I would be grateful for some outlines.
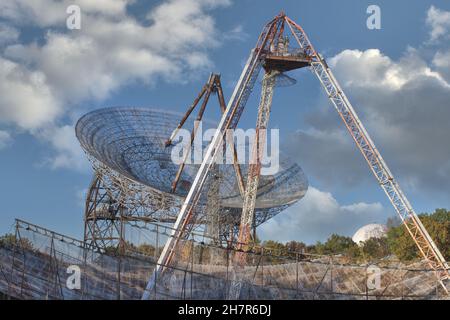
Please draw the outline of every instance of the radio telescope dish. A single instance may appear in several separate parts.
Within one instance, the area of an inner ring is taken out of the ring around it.
[[[171,187],[179,166],[172,161],[171,155],[174,145],[166,146],[166,141],[178,124],[183,115],[177,113],[153,109],[126,107],[116,107],[95,110],[81,117],[76,125],[76,135],[82,147],[95,167],[99,164],[107,167],[116,173],[151,190],[162,193],[165,197],[174,199],[173,203],[181,204],[183,199],[187,194],[200,164],[186,164],[175,192],[171,192]],[[305,195],[308,185],[307,180],[302,170],[298,165],[280,156],[280,170],[276,174],[268,176],[261,176],[257,196],[255,209],[257,226],[300,199]],[[218,168],[220,172],[221,180],[218,196],[222,214],[227,214],[238,223],[240,212],[242,208],[242,198],[239,191],[233,165],[219,164]],[[212,122],[202,121],[203,130],[214,127]],[[248,170],[248,165],[241,164],[242,175],[246,177]],[[199,201],[199,206],[206,205],[206,191]],[[193,127],[194,122],[187,121],[185,126],[188,130]],[[205,142],[203,149],[207,146]],[[173,220],[177,219],[175,214]]]

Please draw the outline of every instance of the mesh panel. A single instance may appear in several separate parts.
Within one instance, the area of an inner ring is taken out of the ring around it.
[[[138,249],[121,256],[109,255],[88,247],[82,242],[21,221],[18,221],[15,242],[0,244],[0,291],[11,297],[22,299],[140,299],[147,282],[154,269],[157,255],[140,253]],[[282,254],[256,247],[246,254],[247,266],[242,269],[236,269],[240,278],[245,280],[241,292],[240,299],[428,299],[437,298],[439,287],[433,272],[425,268],[425,263],[417,263],[406,267],[390,262],[384,262],[383,266],[377,266],[380,272],[380,282],[378,287],[372,289],[368,280],[371,274],[368,270],[371,266],[343,264],[338,257],[327,257],[302,254]],[[233,250],[213,245],[208,239],[193,233],[189,239],[182,240],[176,256],[177,263],[171,266],[157,279],[152,298],[161,299],[225,299],[231,284]],[[67,267],[77,265],[81,271],[81,289],[69,289],[66,283],[70,275]],[[164,226],[154,226],[146,229],[150,232],[159,232],[148,239],[164,238]]]

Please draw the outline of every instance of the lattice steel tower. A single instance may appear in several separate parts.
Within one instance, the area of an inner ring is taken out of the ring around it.
[[[450,278],[448,264],[420,220],[381,156],[342,89],[324,59],[314,48],[301,26],[296,23],[282,12],[265,25],[255,47],[251,52],[237,84],[224,112],[216,132],[211,141],[175,222],[174,229],[165,246],[158,261],[158,265],[149,281],[142,298],[147,299],[151,297],[152,288],[156,285],[156,281],[168,265],[173,264],[172,258],[177,250],[178,241],[187,236],[187,226],[190,220],[195,218],[195,208],[212,165],[226,135],[226,130],[236,128],[261,68],[265,70],[261,100],[259,106],[257,125],[257,130],[264,131],[269,117],[274,84],[273,80],[276,74],[299,68],[308,67],[318,79],[349,132],[368,164],[370,169],[397,212],[420,252],[431,268],[435,271],[441,285],[447,291],[444,281]],[[265,144],[265,135],[256,135],[257,143],[252,155],[257,162],[252,165],[248,173],[237,247],[244,250],[251,237],[250,229],[253,217],[254,192],[260,171],[259,156]],[[243,280],[241,276],[235,276],[228,297],[238,300]],[[234,260],[234,266],[236,270],[242,269],[245,264],[244,255],[237,250]]]

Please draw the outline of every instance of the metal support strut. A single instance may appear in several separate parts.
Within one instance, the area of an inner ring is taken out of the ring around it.
[[[234,300],[239,299],[241,289],[244,280],[237,275],[237,270],[242,272],[246,262],[246,255],[247,245],[250,241],[251,237],[251,230],[254,224],[254,210],[256,201],[257,191],[261,169],[261,164],[266,142],[266,134],[271,108],[274,88],[277,75],[281,72],[275,71],[269,71],[265,73],[262,84],[261,99],[259,104],[255,135],[252,148],[252,160],[249,166],[247,181],[241,219],[236,251],[234,257],[233,279],[228,296],[229,299]]]
[[[170,137],[166,142],[166,146],[171,145],[173,140],[199,102],[203,96],[205,96],[194,124],[194,128],[192,129],[190,142],[183,160],[179,167],[172,185],[171,191],[175,192],[176,189],[187,160],[189,157],[191,148],[198,130],[199,123],[202,119],[211,93],[217,93],[219,105],[222,113],[224,113],[226,108],[223,92],[220,79],[220,75],[211,73],[208,82],[203,87],[199,94],[187,111],[176,128],[172,133]],[[227,136],[228,140],[233,156],[233,165],[236,175],[238,186],[242,196],[244,193],[244,186],[242,174],[235,144],[232,136]]]
[[[389,169],[357,115],[351,104],[343,91],[323,58],[315,51],[306,34],[301,27],[289,18],[284,17],[294,37],[298,43],[313,59],[311,63],[311,70],[318,78],[359,149],[363,155],[375,177],[397,212],[406,228],[416,244],[420,252],[430,266],[436,273],[438,279],[445,292],[449,293],[443,281],[450,279],[449,267],[445,259],[425,228],[398,184]]]
[[[353,108],[325,61],[315,50],[302,28],[282,12],[265,26],[258,39],[255,49],[253,49],[221,119],[190,189],[181,208],[180,212],[152,275],[141,299],[149,299],[158,277],[171,262],[179,241],[187,236],[189,223],[194,219],[193,212],[209,172],[224,138],[227,129],[232,129],[236,127],[262,66],[268,71],[275,69],[282,72],[308,66],[318,78],[353,139],[366,160],[371,170],[397,212],[422,255],[435,272],[440,284],[448,294],[447,289],[443,281],[450,278],[449,267],[443,256],[423,225],[396,181],[355,112]],[[244,249],[248,243],[260,168],[256,167],[249,170],[248,183],[245,193],[239,239],[244,241],[237,245]],[[272,48],[276,48],[286,29],[290,30],[302,52],[289,52],[285,47],[283,51],[273,52]],[[241,284],[230,290],[230,296],[237,297]],[[264,91],[261,101],[264,106],[271,99],[271,95],[265,96]],[[240,266],[245,265],[245,260],[238,254],[235,259]],[[266,85],[267,92],[271,92],[270,81]],[[259,118],[267,115],[258,115],[258,123],[264,124],[266,120],[259,122]],[[270,103],[265,107],[265,111],[270,111]]]

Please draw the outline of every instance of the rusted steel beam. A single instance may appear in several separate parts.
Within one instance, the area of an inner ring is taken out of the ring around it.
[[[196,135],[199,125],[199,121],[201,121],[207,104],[212,91],[214,85],[214,81],[215,77],[211,75],[207,85],[206,86],[206,94],[203,101],[196,119],[194,123],[194,126],[191,132],[191,137],[189,145],[184,157],[183,161],[180,165],[178,169],[177,173],[173,182],[171,192],[173,193],[175,192],[183,170],[185,166],[187,160],[190,155],[190,151]]]
[[[232,149],[233,157],[233,164],[236,175],[237,180],[240,193],[243,198],[245,192],[245,188],[244,181],[241,169],[239,163],[238,155],[237,153],[236,146],[234,142],[233,137],[227,134],[226,137],[228,141],[228,143]],[[225,99],[224,101],[223,91],[221,85],[220,78],[219,76],[216,80],[216,85],[218,96],[219,103],[222,113],[224,113],[226,108]]]

